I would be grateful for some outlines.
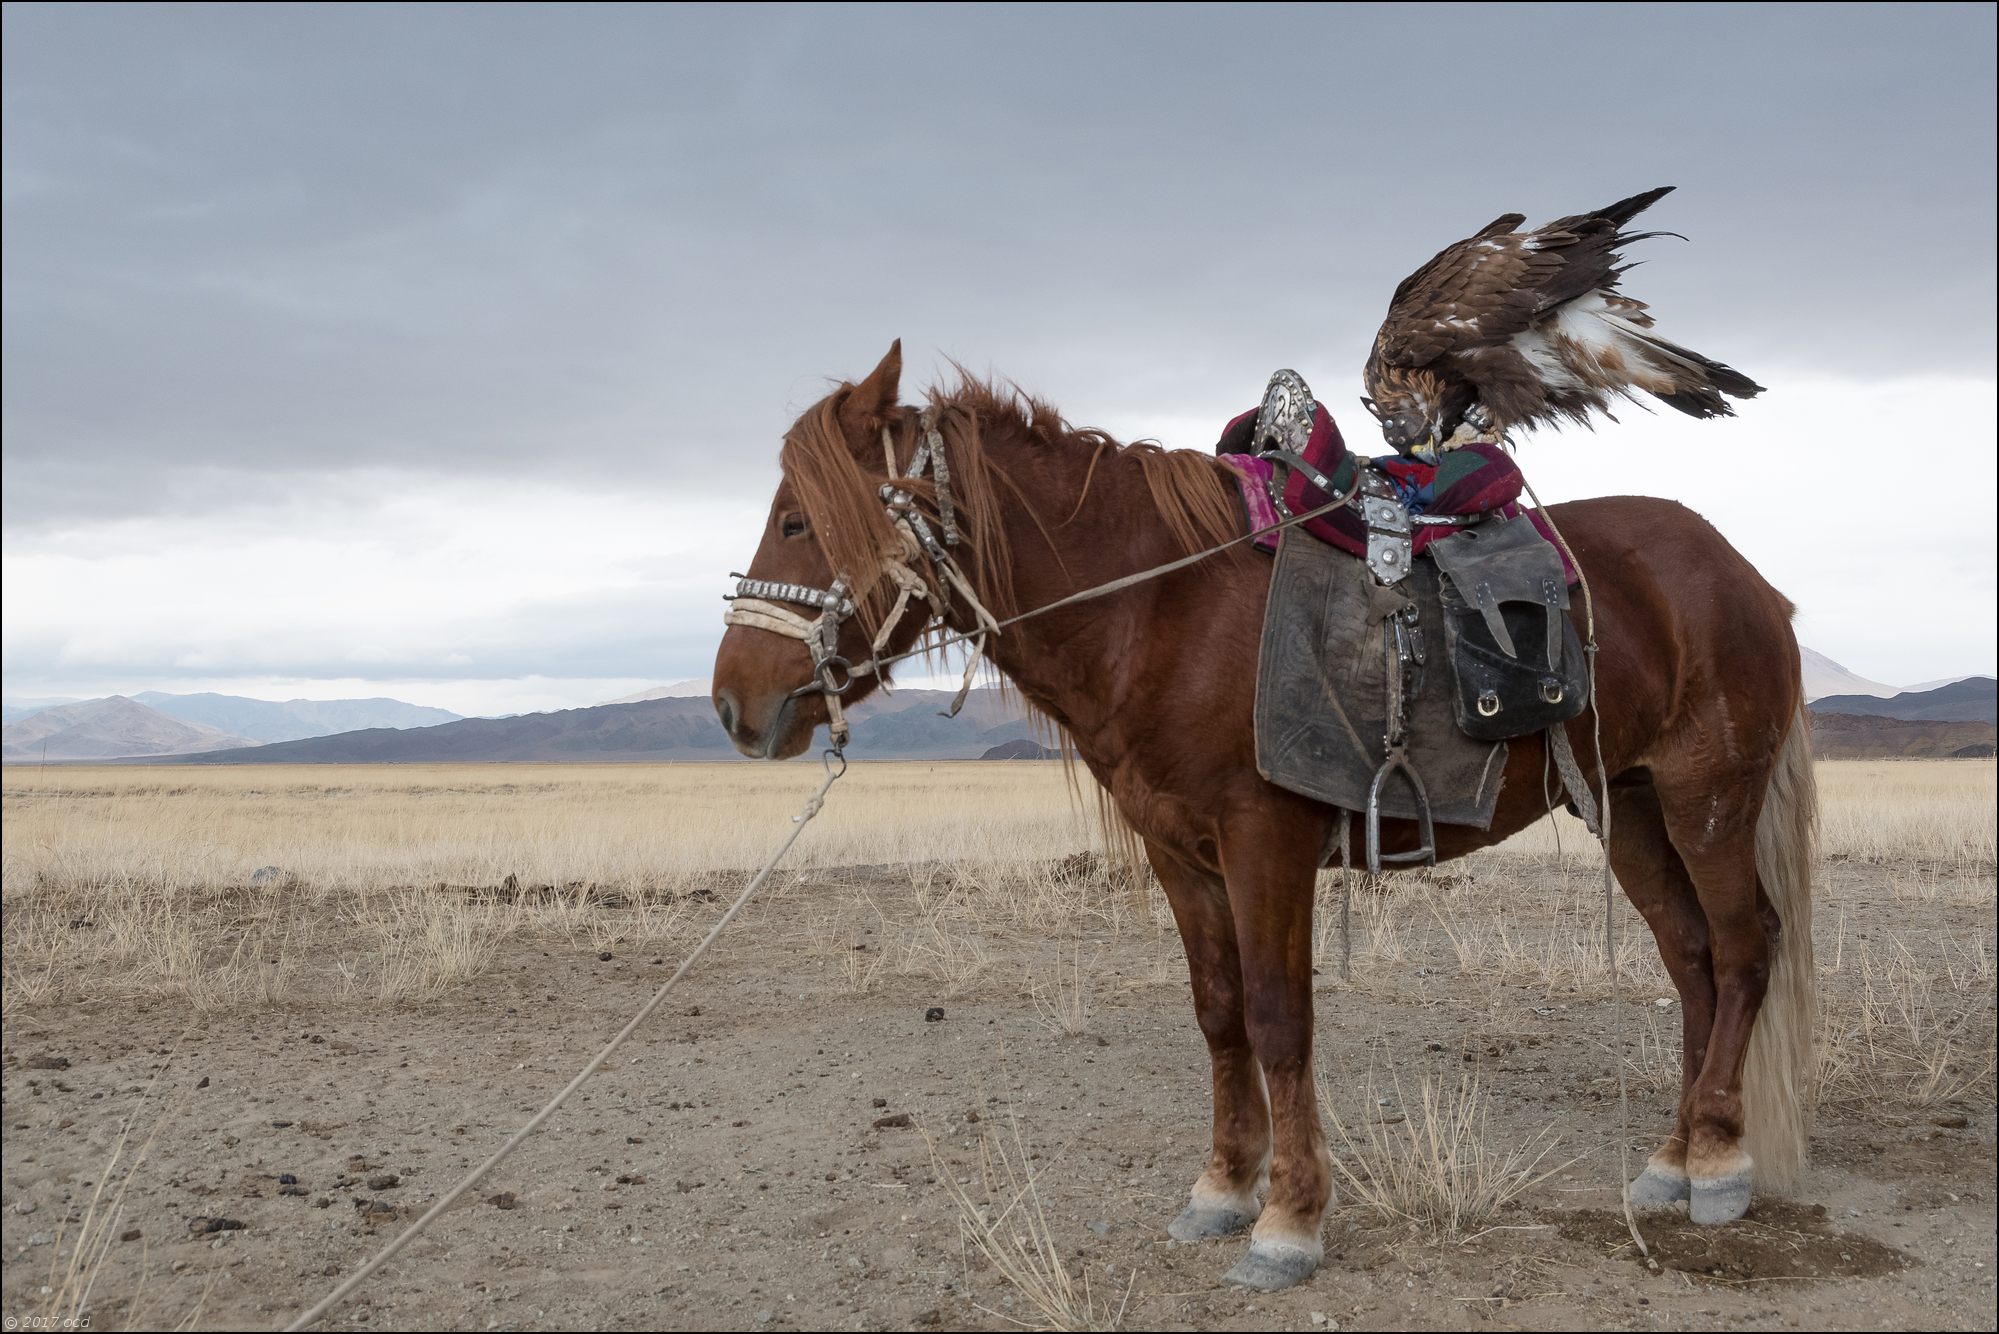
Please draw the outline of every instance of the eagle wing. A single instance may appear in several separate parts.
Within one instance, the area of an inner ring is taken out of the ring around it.
[[[1413,369],[1428,366],[1446,354],[1504,340],[1527,327],[1538,307],[1535,291],[1561,263],[1558,255],[1532,245],[1540,233],[1516,233],[1525,216],[1511,213],[1500,216],[1472,237],[1448,247],[1402,281],[1394,293],[1387,317],[1377,334],[1367,372],[1372,380],[1379,365]]]
[[[1497,345],[1528,329],[1535,319],[1556,307],[1596,288],[1614,288],[1620,272],[1618,246],[1648,236],[1620,233],[1619,228],[1673,188],[1663,187],[1628,198],[1595,212],[1562,218],[1523,234],[1517,231],[1525,216],[1506,213],[1469,238],[1446,248],[1398,285],[1369,363],[1408,368],[1429,366],[1445,355]]]

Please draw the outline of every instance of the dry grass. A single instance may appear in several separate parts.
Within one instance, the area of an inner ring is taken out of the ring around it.
[[[58,1005],[175,1002],[197,1015],[301,1005],[414,1005],[469,989],[518,945],[677,953],[699,936],[774,844],[818,773],[801,765],[380,767],[6,770],[3,988],[8,1015]],[[1155,1004],[1162,988],[1185,994],[1184,961],[1158,886],[1111,873],[1090,812],[1077,809],[1055,765],[857,764],[734,940],[822,973],[831,991],[1009,998],[1051,1035],[1084,1035],[1110,1005]],[[1986,761],[1822,764],[1825,840],[1818,914],[1821,1020],[1819,1096],[1828,1103],[1922,1110],[1994,1098],[1994,766]],[[1321,877],[1313,946],[1323,988],[1489,1016],[1496,1032],[1610,998],[1598,850],[1576,821],[1556,815],[1502,845],[1442,868],[1354,881],[1352,982],[1341,981],[1337,870]],[[1386,1116],[1372,1075],[1339,1099],[1325,1092],[1343,1190],[1359,1205],[1450,1240],[1502,1225],[1506,1207],[1549,1175],[1548,1133],[1495,1143],[1479,1079],[1422,1078],[1410,1099],[1390,1072]],[[987,1136],[975,1185],[939,1168],[975,1263],[990,1266],[1042,1328],[1109,1328],[1122,1310],[1090,1288],[1051,1229],[1016,1128],[1010,1141]],[[1634,1092],[1661,1095],[1679,1086],[1679,1010],[1642,921],[1618,902],[1616,995],[1627,1008],[1616,1052]],[[116,1152],[50,1286],[63,1311],[86,1311],[117,1207]],[[1104,961],[1111,943],[1137,966],[1108,981]]]
[[[358,1002],[419,1003],[479,977],[510,939],[529,934],[596,951],[637,944],[666,951],[688,943],[780,832],[815,773],[798,765],[7,769],[5,776],[5,998],[27,1005],[165,995],[206,1011],[338,995]],[[828,874],[849,890],[835,913],[819,912],[807,946],[859,993],[895,978],[922,978],[957,996],[982,988],[1006,942],[1060,928],[1075,943],[1065,965],[1036,950],[1024,962],[1041,1015],[1060,1032],[1086,1028],[1090,1001],[1080,942],[1087,933],[1140,933],[1178,954],[1163,896],[1147,884],[1112,877],[1089,812],[1077,808],[1056,765],[858,764],[768,896],[826,895]],[[1502,845],[1442,869],[1354,880],[1354,984],[1394,990],[1415,970],[1564,998],[1608,995],[1598,849],[1572,818],[1557,814]],[[1885,893],[1921,911],[1992,904],[1994,766],[1987,761],[1822,764],[1827,862],[1883,868]],[[1880,1051],[1920,1052],[1942,1030],[1961,1048],[1976,1026],[1948,1027],[1929,1012],[1967,998],[1955,984],[1894,1000],[1921,970],[1869,948],[1854,967],[1867,998],[1849,1025]],[[1620,904],[1617,980],[1637,994],[1671,994],[1642,922]],[[1322,876],[1314,959],[1328,978],[1339,975],[1338,873]],[[883,878],[907,883],[907,895],[886,892]]]
[[[1406,1097],[1399,1073],[1391,1072],[1386,1097],[1372,1067],[1362,1081],[1340,1098],[1320,1080],[1320,1099],[1330,1125],[1334,1172],[1341,1188],[1355,1204],[1438,1237],[1453,1240],[1468,1239],[1493,1226],[1510,1204],[1569,1163],[1542,1166],[1557,1147],[1551,1131],[1545,1127],[1520,1145],[1497,1149],[1489,1137],[1486,1095],[1476,1075],[1464,1074],[1454,1088],[1425,1073],[1413,1102]]]
[[[1032,1320],[981,1305],[981,1309],[1009,1324],[1032,1328],[1067,1331],[1116,1329],[1121,1322],[1129,1285],[1116,1306],[1092,1289],[1088,1268],[1065,1259],[1063,1249],[1044,1207],[1017,1118],[1010,1121],[1010,1133],[980,1135],[978,1179],[960,1179],[940,1155],[938,1143],[924,1131],[934,1172],[955,1209],[966,1260],[968,1290],[973,1286],[969,1274],[974,1263],[992,1269],[1026,1306]]]
[[[1093,980],[1101,960],[1101,951],[1092,951],[1086,963],[1084,943],[1080,939],[1072,942],[1066,955],[1059,954],[1052,963],[1030,972],[1027,989],[1043,1027],[1063,1037],[1080,1037],[1089,1031],[1092,1005]]]
[[[1863,949],[1847,949],[1843,937],[1831,960],[1821,962],[1817,1093],[1822,1101],[1852,1101],[1928,1110],[1965,1098],[1991,1099],[1995,1087],[1994,966],[1984,938],[1960,945],[1929,931],[1895,932]]]

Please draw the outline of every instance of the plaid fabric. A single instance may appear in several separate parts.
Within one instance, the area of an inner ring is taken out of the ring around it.
[[[1389,479],[1412,514],[1451,516],[1495,512],[1510,520],[1525,512],[1542,536],[1554,544],[1547,522],[1535,511],[1518,505],[1524,478],[1510,455],[1499,445],[1478,443],[1447,452],[1435,465],[1393,454],[1370,460]],[[1275,525],[1281,518],[1269,495],[1275,466],[1271,461],[1234,451],[1247,448],[1258,411],[1254,408],[1230,421],[1217,448],[1220,460],[1234,472],[1243,498],[1249,531]],[[1302,456],[1342,490],[1352,485],[1355,463],[1329,413],[1318,404],[1312,433]],[[1344,507],[1303,524],[1305,532],[1353,556],[1366,556],[1366,525],[1353,510]],[[1333,500],[1295,471],[1284,481],[1284,506],[1293,514],[1308,512]],[[1457,529],[1419,526],[1412,536],[1412,551],[1419,555],[1429,543]],[[1254,545],[1267,552],[1276,550],[1276,533],[1257,539]],[[1576,572],[1564,554],[1564,570],[1572,587],[1577,581]]]

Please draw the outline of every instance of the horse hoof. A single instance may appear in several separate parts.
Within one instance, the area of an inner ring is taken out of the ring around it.
[[[1274,1292],[1289,1288],[1309,1278],[1320,1265],[1319,1254],[1305,1248],[1273,1243],[1253,1242],[1248,1254],[1223,1277],[1225,1282],[1263,1292]]]
[[[1743,1216],[1749,1208],[1752,1191],[1752,1173],[1741,1172],[1726,1176],[1708,1179],[1694,1178],[1690,1181],[1689,1216],[1693,1223],[1703,1225],[1717,1225],[1731,1222]]]
[[[1686,1174],[1648,1166],[1629,1185],[1626,1198],[1633,1208],[1662,1207],[1689,1199],[1691,1192],[1690,1180]]]
[[[1169,1236],[1176,1241],[1186,1243],[1238,1234],[1254,1224],[1257,1215],[1226,1207],[1206,1207],[1190,1204],[1168,1226]]]

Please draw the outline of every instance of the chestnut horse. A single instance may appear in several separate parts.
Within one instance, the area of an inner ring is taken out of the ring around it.
[[[1703,519],[1672,501],[1618,496],[1550,507],[1594,593],[1603,771],[1609,776],[1611,868],[1652,931],[1682,1002],[1684,1073],[1675,1126],[1627,1192],[1637,1206],[1686,1201],[1696,1223],[1728,1223],[1748,1209],[1752,1188],[1790,1185],[1805,1157],[1812,998],[1809,884],[1817,806],[1791,606]],[[1241,545],[1177,572],[1023,622],[990,639],[989,657],[1033,707],[1058,724],[1142,845],[1170,903],[1185,947],[1198,1022],[1212,1056],[1212,1149],[1170,1234],[1184,1241],[1252,1230],[1250,1248],[1227,1278],[1263,1290],[1293,1285],[1317,1269],[1332,1186],[1313,1077],[1312,921],[1316,873],[1343,812],[1271,785],[1257,771],[1251,708],[1271,561]],[[783,442],[783,476],[749,572],[754,579],[825,590],[841,575],[855,609],[824,648],[857,665],[908,649],[934,622],[921,599],[892,608],[888,567],[915,554],[884,512],[880,490],[892,462],[899,479],[934,428],[947,454],[962,585],[926,575],[944,626],[976,632],[971,596],[1002,619],[1241,534],[1244,522],[1231,477],[1213,457],[1071,429],[1044,404],[967,379],[917,409],[899,404],[900,344],[862,382],[843,384],[800,417]],[[714,706],[737,747],[748,756],[783,759],[804,752],[829,713],[809,648],[757,624],[727,630],[714,667]],[[1440,859],[1493,845],[1545,815],[1543,738],[1514,739],[1491,828],[1437,826]],[[937,486],[923,479],[898,482],[935,530],[941,518]],[[1569,725],[1574,752],[1592,770],[1596,744],[1587,714]],[[1416,847],[1413,824],[1385,821],[1385,850]],[[861,674],[846,699],[865,696],[877,677]]]

